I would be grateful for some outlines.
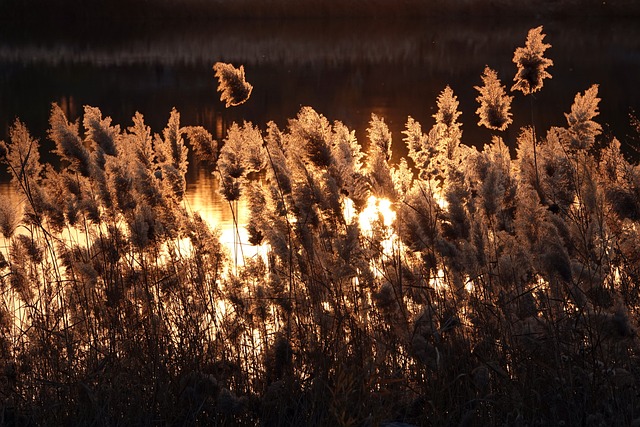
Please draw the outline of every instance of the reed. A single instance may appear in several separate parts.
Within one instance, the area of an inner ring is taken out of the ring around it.
[[[638,422],[638,280],[640,261],[640,168],[625,158],[616,139],[603,134],[597,121],[597,85],[576,96],[565,127],[554,127],[538,140],[531,128],[524,128],[514,142],[495,136],[481,149],[463,143],[458,100],[448,86],[436,100],[435,123],[426,134],[418,121],[409,117],[405,133],[410,158],[391,164],[391,135],[382,117],[371,116],[366,151],[349,128],[305,106],[284,130],[269,122],[265,131],[249,123],[234,124],[219,144],[205,128],[184,126],[174,109],[162,134],[152,134],[139,113],[128,128],[113,125],[96,107],[86,107],[82,122],[71,123],[58,106],[52,106],[49,135],[63,164],[58,168],[40,163],[39,144],[17,120],[0,152],[25,203],[24,209],[0,204],[0,226],[4,240],[0,268],[0,420],[7,425],[153,425],[393,425],[394,421],[419,425],[630,425]],[[183,203],[189,146],[221,178],[223,195],[231,203],[248,196],[250,244],[267,247],[266,255],[239,259],[220,243],[220,234]],[[498,131],[510,123],[509,102],[496,76],[486,67],[480,92],[479,124]]]

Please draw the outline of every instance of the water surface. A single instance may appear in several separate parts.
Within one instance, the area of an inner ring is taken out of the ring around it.
[[[401,132],[409,115],[421,122],[425,131],[433,124],[437,94],[450,84],[461,104],[464,143],[480,147],[490,141],[492,133],[477,126],[475,85],[481,85],[480,76],[486,64],[497,70],[502,82],[510,87],[515,70],[512,60],[514,48],[523,45],[528,29],[543,24],[551,47],[546,54],[555,62],[550,71],[553,76],[532,102],[518,93],[513,101],[514,124],[501,136],[513,147],[520,128],[533,120],[539,130],[566,123],[564,113],[569,111],[575,95],[598,83],[601,100],[599,120],[607,134],[615,134],[632,155],[639,140],[629,124],[629,112],[640,110],[640,25],[632,21],[581,20],[567,21],[530,20],[476,21],[298,21],[218,21],[192,27],[109,32],[105,27],[94,33],[75,34],[72,29],[62,29],[54,35],[24,32],[0,39],[0,139],[6,139],[10,124],[18,116],[43,143],[43,152],[52,148],[45,135],[51,102],[58,102],[73,121],[80,117],[84,105],[98,106],[124,128],[130,125],[133,114],[139,110],[154,132],[161,132],[173,106],[180,111],[183,125],[204,125],[220,141],[233,121],[249,120],[263,128],[270,119],[285,128],[289,118],[294,117],[302,106],[310,105],[331,120],[340,120],[356,132],[357,139],[366,146],[366,129],[372,113],[384,117],[394,136],[394,161],[405,153]],[[188,204],[225,228],[232,222],[228,205],[218,196],[214,179],[193,162],[188,178]],[[228,109],[219,101],[212,66],[217,60],[245,65],[247,78],[255,87],[250,101],[241,106]],[[0,192],[8,193],[7,177],[3,174]]]

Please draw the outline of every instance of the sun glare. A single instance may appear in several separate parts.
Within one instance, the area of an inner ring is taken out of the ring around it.
[[[233,208],[218,194],[219,184],[210,174],[200,173],[199,180],[205,183],[200,186],[190,186],[185,199],[189,210],[199,213],[204,221],[212,228],[220,231],[220,243],[226,247],[235,265],[240,266],[244,265],[246,259],[259,256],[267,263],[267,255],[269,251],[269,244],[253,245],[249,244],[249,234],[246,228],[248,220],[248,209],[246,200],[242,200]]]
[[[237,229],[232,226],[227,226],[221,230],[220,241],[230,252],[233,259],[237,260],[237,265],[240,266],[244,265],[246,259],[252,258],[260,256],[266,264],[268,261],[268,254],[270,247],[269,245],[265,243],[260,245],[253,245],[249,243],[249,235],[245,224],[239,224]]]
[[[449,204],[445,197],[445,196],[441,188],[435,186],[435,190],[433,195],[436,202],[441,209],[445,210],[448,208]]]
[[[358,219],[361,230],[366,233],[372,234],[376,221],[386,228],[391,227],[396,218],[396,213],[391,208],[391,202],[387,199],[370,196],[366,206],[358,216]]]

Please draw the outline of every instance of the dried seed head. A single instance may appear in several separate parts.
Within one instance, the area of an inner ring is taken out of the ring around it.
[[[512,122],[510,108],[513,97],[506,95],[505,90],[497,76],[497,72],[486,66],[482,77],[483,83],[482,87],[477,86],[473,87],[481,93],[476,99],[481,104],[476,112],[480,118],[478,125],[483,126],[495,130],[504,131]]]
[[[22,219],[22,205],[14,202],[4,195],[0,195],[0,231],[5,239],[11,239]]]
[[[226,107],[235,106],[242,104],[248,100],[254,87],[245,80],[244,67],[241,65],[239,69],[230,64],[218,62],[212,67],[219,82],[218,91],[221,92],[221,101],[226,102]]]
[[[552,46],[542,42],[545,36],[542,32],[544,27],[540,26],[529,30],[526,41],[525,47],[518,47],[514,53],[513,62],[517,64],[518,70],[514,79],[515,83],[511,89],[512,91],[519,90],[525,95],[538,91],[542,88],[544,79],[553,77],[545,69],[553,65],[553,61],[543,56],[546,49]]]

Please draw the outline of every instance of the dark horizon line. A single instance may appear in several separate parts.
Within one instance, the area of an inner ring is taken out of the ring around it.
[[[287,0],[235,0],[230,2],[222,0],[114,0],[99,2],[87,2],[83,0],[8,0],[0,3],[0,20],[6,28],[18,30],[26,26],[39,25],[50,27],[63,24],[85,26],[157,24],[201,21],[216,19],[349,19],[439,18],[458,19],[478,17],[601,17],[634,18],[640,17],[640,3],[633,0],[578,0],[532,0],[525,2],[518,0],[468,0],[464,1],[428,0],[354,0],[347,2],[340,0],[298,0],[294,2]]]
[[[585,27],[583,21],[546,19],[542,22],[534,19],[526,21],[510,20],[495,24],[499,21],[475,20],[456,25],[434,21],[429,26],[418,20],[401,22],[395,21],[383,25],[373,22],[266,21],[220,22],[216,25],[202,26],[192,25],[187,28],[133,29],[131,33],[120,31],[95,31],[84,34],[71,27],[66,35],[43,33],[39,35],[30,33],[24,39],[15,34],[0,43],[0,63],[41,64],[79,63],[99,65],[168,64],[208,64],[214,57],[229,62],[248,64],[276,62],[283,64],[320,62],[345,63],[366,59],[370,63],[384,63],[398,61],[405,63],[425,62],[438,65],[448,46],[473,44],[478,48],[512,50],[515,45],[514,33],[519,42],[527,28],[544,23],[546,30],[556,38],[560,37],[564,42],[555,45],[555,50],[564,45],[570,51],[575,44],[609,43],[632,52],[638,47],[638,31],[633,22],[619,22],[612,27],[609,20],[590,20],[589,32],[580,31]],[[491,38],[485,37],[490,30]]]

